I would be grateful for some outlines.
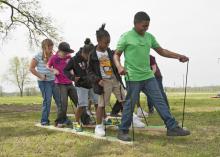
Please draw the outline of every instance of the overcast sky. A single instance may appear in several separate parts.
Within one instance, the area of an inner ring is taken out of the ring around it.
[[[106,28],[109,32],[111,36],[111,41],[110,48],[115,49],[118,40],[121,34],[129,30],[133,27],[133,16],[138,11],[144,11],[148,13],[151,18],[150,26],[148,31],[154,35],[162,47],[188,56],[190,58],[188,82],[190,86],[220,85],[220,75],[218,59],[220,56],[219,49],[220,51],[220,2],[217,0],[162,0],[106,0],[64,0],[60,1],[44,0],[40,0],[44,14],[53,17],[55,25],[58,26],[59,31],[64,40],[70,43],[71,47],[76,50],[82,45],[85,38],[90,37],[95,44],[95,32],[103,22],[106,23]],[[6,69],[8,65],[8,59],[16,55],[19,56],[33,56],[38,50],[29,50],[27,39],[27,34],[23,28],[19,28],[12,33],[8,41],[0,46],[1,59],[0,64],[0,76],[4,75]],[[164,86],[183,86],[183,77],[186,72],[186,64],[181,63],[173,59],[164,58],[151,51],[151,54],[155,56],[164,78]],[[6,82],[1,81],[5,91],[12,91],[15,89]]]

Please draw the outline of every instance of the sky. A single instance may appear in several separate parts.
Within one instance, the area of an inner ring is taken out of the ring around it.
[[[139,11],[144,11],[148,13],[151,19],[150,26],[148,32],[152,33],[163,48],[188,56],[190,58],[189,65],[188,85],[195,87],[199,86],[220,85],[220,71],[218,71],[220,64],[220,54],[218,53],[220,49],[220,8],[220,1],[216,0],[159,0],[102,0],[64,0],[60,1],[44,0],[40,0],[43,14],[51,16],[55,25],[56,25],[63,40],[68,42],[73,49],[77,51],[84,41],[86,37],[90,37],[92,42],[96,44],[95,31],[100,27],[102,23],[106,23],[106,30],[108,30],[111,36],[110,48],[115,49],[118,40],[121,34],[133,28],[133,18],[135,13]],[[30,49],[28,45],[28,38],[26,30],[22,27],[13,31],[10,35],[7,41],[0,45],[0,52],[1,56],[0,63],[0,77],[4,76],[8,67],[8,60],[15,55],[21,57],[26,56],[31,57],[40,50]],[[186,70],[186,63],[181,63],[177,60],[162,57],[152,50],[150,54],[154,55],[162,73],[164,86],[175,87],[182,87],[185,78]],[[16,91],[15,87],[5,80],[1,80],[4,91]]]

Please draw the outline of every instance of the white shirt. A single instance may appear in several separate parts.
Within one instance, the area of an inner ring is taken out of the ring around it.
[[[96,51],[98,58],[98,59],[100,63],[100,67],[102,78],[107,79],[112,78],[112,72],[113,74],[112,69],[110,59],[108,55],[108,52],[106,51],[104,52]]]

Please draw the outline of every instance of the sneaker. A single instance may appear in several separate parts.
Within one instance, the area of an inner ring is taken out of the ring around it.
[[[139,128],[144,128],[145,126],[145,125],[139,118],[136,114],[133,114],[133,123],[134,127]]]
[[[95,135],[97,136],[101,136],[101,137],[105,136],[105,133],[104,126],[101,124],[97,125],[96,124],[95,131]]]
[[[108,118],[107,118],[103,120],[104,125],[112,125],[112,120]]]
[[[63,126],[65,125],[61,123],[57,123],[56,127],[61,128],[65,127]]]
[[[172,129],[168,129],[167,132],[167,136],[185,136],[190,135],[190,131],[186,130],[185,130],[179,126],[176,126],[176,127]]]
[[[89,110],[86,111],[89,116],[92,116],[94,114]]]
[[[68,125],[72,125],[72,121],[68,119],[67,118],[64,122],[64,124]]]
[[[143,114],[142,111],[142,110],[139,106],[137,110],[137,115],[139,118],[143,118],[144,116],[147,117],[148,117],[148,113],[143,110]]]
[[[82,127],[79,123],[75,122],[77,123],[74,123],[74,130],[77,132],[82,132],[83,131]]]
[[[131,141],[131,137],[129,136],[128,131],[125,131],[119,130],[117,137],[119,139],[123,141]]]
[[[41,122],[41,125],[44,126],[49,126],[51,124],[48,122]]]

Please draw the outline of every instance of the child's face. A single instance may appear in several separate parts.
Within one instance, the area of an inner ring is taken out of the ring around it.
[[[110,37],[104,37],[99,40],[98,41],[98,47],[103,51],[104,51],[108,48],[110,41]]]
[[[140,21],[142,22],[135,23],[135,29],[140,35],[144,35],[145,33],[148,29],[150,21]]]
[[[69,54],[62,51],[59,51],[59,56],[61,57],[65,57]]]
[[[51,54],[53,50],[53,45],[46,45],[45,47],[44,45],[44,50],[47,54]]]
[[[88,60],[89,57],[89,53],[82,52],[81,55],[85,60]]]

